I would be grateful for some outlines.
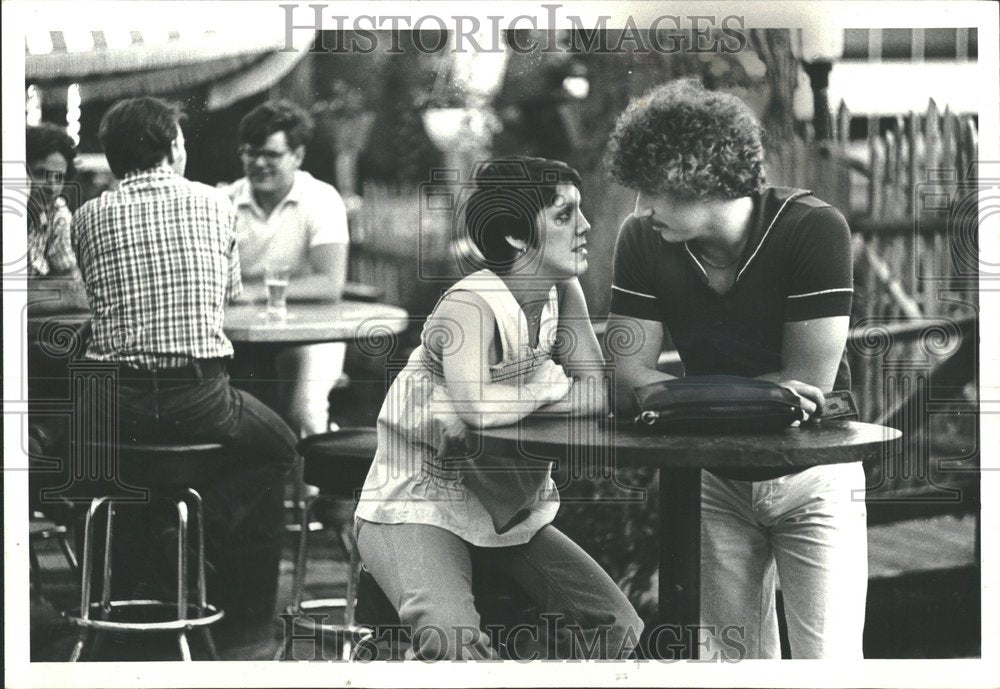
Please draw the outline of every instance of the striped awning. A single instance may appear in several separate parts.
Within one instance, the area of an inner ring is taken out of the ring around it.
[[[313,39],[309,32],[297,31],[293,37],[295,50],[286,52],[282,27],[269,24],[258,29],[238,23],[228,28],[205,26],[196,27],[142,26],[136,29],[100,28],[45,29],[28,32],[26,36],[25,81],[42,89],[46,102],[65,103],[67,85],[79,83],[82,102],[103,101],[132,96],[164,94],[202,85],[209,86],[209,109],[218,109],[272,86],[306,55]]]

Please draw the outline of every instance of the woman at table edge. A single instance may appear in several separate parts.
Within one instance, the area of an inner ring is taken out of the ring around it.
[[[356,511],[358,546],[363,561],[413,634],[407,657],[423,659],[491,659],[499,656],[492,640],[482,632],[470,585],[473,559],[510,575],[545,613],[558,616],[556,639],[546,639],[540,628],[520,639],[518,658],[544,657],[552,643],[559,657],[576,656],[598,638],[601,657],[630,656],[643,624],[617,585],[590,556],[551,524],[560,504],[549,466],[540,472],[539,463],[511,458],[502,473],[476,470],[483,456],[452,464],[447,459],[469,455],[460,442],[463,428],[512,424],[540,409],[584,415],[606,413],[606,394],[588,395],[586,391],[603,387],[603,360],[578,279],[587,267],[586,237],[590,226],[580,209],[579,174],[562,162],[538,158],[516,157],[494,160],[480,166],[464,210],[467,232],[488,266],[459,281],[443,295],[424,326],[420,345],[390,388],[377,421],[378,448]]]
[[[621,115],[609,142],[608,163],[613,180],[638,192],[634,212],[624,223],[616,242],[611,310],[607,331],[609,355],[614,359],[619,407],[629,404],[632,388],[672,377],[655,369],[666,334],[681,354],[686,374],[733,374],[772,380],[799,394],[806,413],[822,414],[823,391],[850,388],[845,349],[853,288],[850,230],[839,211],[802,190],[765,186],[762,130],[751,109],[737,97],[707,90],[686,79],[657,87],[635,101]],[[864,501],[852,497],[866,486],[862,465],[857,462],[796,471],[702,471],[702,552],[701,621],[718,636],[740,629],[748,658],[780,658],[775,601],[776,570],[780,578],[793,658],[860,658],[867,585],[866,515]],[[727,647],[722,643],[701,651],[710,658]],[[615,341],[638,343],[627,351],[615,352]]]

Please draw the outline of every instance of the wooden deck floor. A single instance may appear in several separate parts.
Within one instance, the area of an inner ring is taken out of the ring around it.
[[[975,539],[976,517],[972,515],[953,516],[946,515],[923,519],[871,526],[868,531],[869,555],[869,578],[877,578],[899,576],[903,574],[961,567],[975,564]]]
[[[872,585],[869,598],[894,578],[909,579],[927,573],[967,570],[975,564],[975,516],[967,515],[962,517],[942,516],[878,525],[869,528],[869,569]],[[47,601],[33,602],[31,614],[32,661],[61,661],[67,658],[75,638],[73,631],[59,615],[58,608],[74,605],[76,587],[58,550],[43,545],[40,554]],[[271,660],[278,647],[280,632],[274,625],[258,629],[243,629],[218,640],[223,660]],[[336,548],[322,548],[314,552],[310,563],[307,587],[309,597],[328,597],[342,594],[348,568]],[[279,602],[283,607],[291,597],[292,560],[290,550],[281,564]],[[911,613],[918,618],[922,612],[915,610]]]

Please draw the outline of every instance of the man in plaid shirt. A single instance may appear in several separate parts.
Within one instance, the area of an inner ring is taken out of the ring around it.
[[[224,304],[242,290],[231,202],[219,191],[183,178],[186,156],[180,110],[160,99],[144,97],[118,102],[107,111],[100,126],[100,136],[111,170],[120,180],[120,186],[83,205],[72,220],[72,242],[93,312],[93,336],[86,355],[88,359],[119,363],[117,407],[121,439],[195,443],[218,442],[230,448],[236,463],[204,493],[207,532],[225,540],[271,491],[283,491],[285,476],[294,463],[296,437],[278,415],[257,399],[231,386],[225,364],[234,351],[222,328]]]

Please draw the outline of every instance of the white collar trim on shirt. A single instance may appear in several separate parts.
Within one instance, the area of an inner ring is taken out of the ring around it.
[[[790,203],[805,196],[811,195],[811,191],[804,190],[800,190],[790,195],[782,204],[778,211],[772,219],[765,232],[757,244],[756,248],[736,275],[735,281],[738,281],[757,255],[767,238],[769,234]]]
[[[800,190],[786,198],[762,235],[756,245],[752,253],[746,261],[739,269],[734,280],[735,285],[758,254],[760,250],[771,231],[790,203],[800,198],[811,194],[811,191],[805,190]],[[683,245],[686,252],[705,276],[707,279],[708,275],[706,270],[699,259],[690,249],[686,241]]]

